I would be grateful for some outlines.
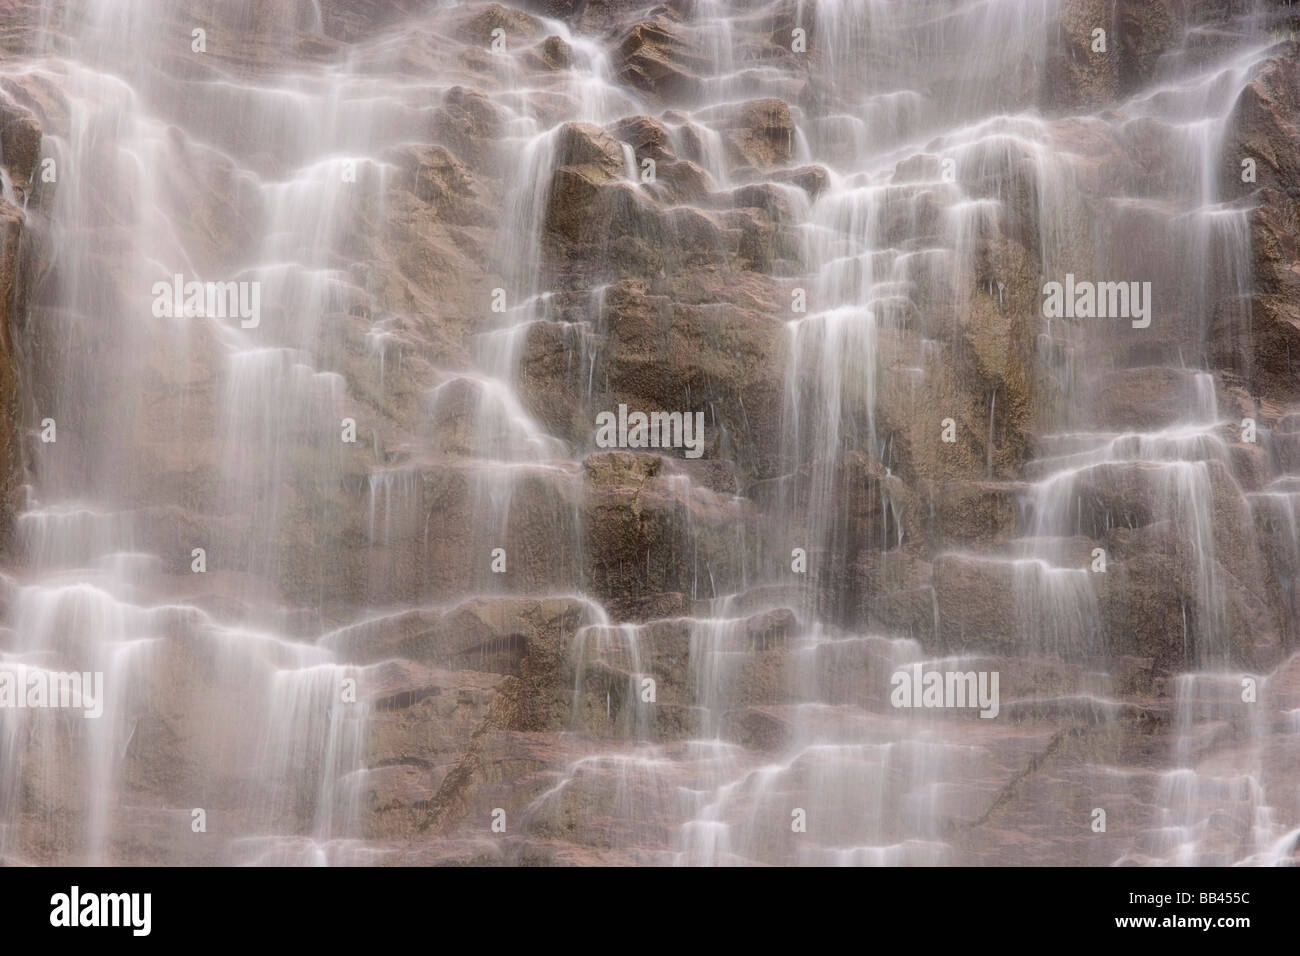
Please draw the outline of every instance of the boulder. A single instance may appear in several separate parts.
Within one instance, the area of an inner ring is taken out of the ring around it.
[[[660,14],[635,25],[622,36],[611,55],[612,66],[619,81],[663,102],[689,101],[698,95],[701,83],[697,69],[701,65],[677,22],[667,14]]]

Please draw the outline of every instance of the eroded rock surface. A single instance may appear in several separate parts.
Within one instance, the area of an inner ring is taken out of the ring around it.
[[[32,620],[127,620],[150,650],[131,660],[141,693],[115,700],[114,769],[99,784],[73,779],[77,748],[53,720],[34,721],[12,759],[22,785],[0,792],[0,859],[48,862],[367,862],[406,864],[1283,862],[1295,859],[1300,565],[1300,91],[1292,9],[1137,0],[1114,3],[947,5],[941,18],[851,16],[841,5],[581,2],[256,4],[243,12],[160,11],[157,76],[119,58],[100,65],[122,83],[93,94],[41,55],[90,42],[21,0],[0,0],[0,481],[7,538],[8,653],[38,645],[72,668],[96,633],[49,634]],[[147,326],[150,283],[175,271],[262,281],[262,322]],[[894,707],[893,676],[924,665],[1001,675],[998,715]],[[1077,280],[1151,283],[1151,320],[1045,316],[1043,284]],[[596,416],[618,410],[703,416],[700,450],[599,443]],[[141,179],[72,117],[67,97],[97,119],[144,109],[129,145],[156,162]],[[185,839],[191,806],[205,806],[227,833],[283,835],[249,847]],[[191,18],[210,32],[200,59],[188,47]],[[1259,684],[1253,710],[1239,699],[1243,675]],[[59,420],[56,446],[38,437],[47,414]],[[1087,828],[1099,804],[1112,822],[1103,835]],[[93,160],[103,195],[81,191]],[[818,823],[792,832],[792,807]]]

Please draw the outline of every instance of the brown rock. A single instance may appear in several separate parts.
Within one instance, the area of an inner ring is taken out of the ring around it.
[[[762,170],[788,165],[794,154],[794,127],[788,105],[779,99],[770,98],[751,101],[726,110],[721,120],[724,130],[724,141],[728,149],[729,158],[735,167]]]
[[[0,99],[0,163],[9,171],[11,176],[21,183],[27,183],[38,163],[42,135],[40,123],[30,111],[14,103]]]
[[[623,36],[610,58],[619,81],[667,102],[689,100],[697,94],[701,83],[695,69],[695,59],[686,40],[677,24],[666,15],[660,15],[637,24]]]

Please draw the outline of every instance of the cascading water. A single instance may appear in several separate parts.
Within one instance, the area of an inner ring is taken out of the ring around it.
[[[0,861],[204,863],[647,862],[663,864],[1284,863],[1298,852],[1300,785],[1282,754],[1298,726],[1300,424],[1283,408],[1249,441],[1239,429],[1252,337],[1252,193],[1235,189],[1237,107],[1264,69],[1294,48],[1263,1],[1169,23],[1160,53],[1140,61],[1115,21],[1116,71],[1099,70],[1100,107],[1061,40],[1079,12],[1070,0],[846,0],[637,4],[410,4],[90,1],[34,7],[23,47],[0,62],[0,98],[38,115],[57,179],[0,183],[31,233],[19,349],[28,483],[7,571],[0,668],[103,675],[102,717],[84,720],[54,709],[0,709]],[[600,442],[592,423],[618,407],[704,416],[704,454]],[[1125,282],[1130,314],[1092,319],[1044,311],[1045,283]],[[964,710],[931,709],[919,700],[924,673],[972,675]],[[1106,807],[1112,826],[1089,841],[1093,808]]]

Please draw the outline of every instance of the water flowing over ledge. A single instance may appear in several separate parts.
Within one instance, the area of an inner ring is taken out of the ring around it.
[[[1051,0],[731,0],[491,2],[0,0],[0,282],[7,324],[0,398],[8,418],[0,673],[102,676],[98,720],[66,708],[0,706],[0,862],[226,864],[1286,865],[1300,854],[1300,518],[1300,301],[1294,225],[1300,212],[1300,83],[1294,10],[1281,3]],[[603,441],[599,423],[636,414],[691,422],[688,442]],[[1043,306],[1046,288],[1080,281],[1142,311],[1102,316]]]

